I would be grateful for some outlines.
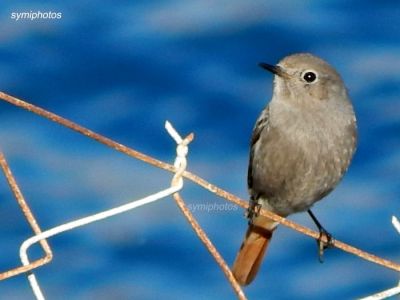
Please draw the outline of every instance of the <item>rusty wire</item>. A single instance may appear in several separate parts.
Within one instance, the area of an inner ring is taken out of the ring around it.
[[[32,112],[38,115],[71,129],[97,141],[120,152],[145,162],[156,167],[172,172],[177,172],[176,167],[135,150],[112,140],[53,113],[2,92],[0,92],[0,99],[16,106]],[[242,290],[235,285],[235,281],[229,269],[218,252],[212,244],[184,203],[179,194],[175,194],[174,198],[190,224],[209,251],[215,258],[231,284],[240,299],[245,299],[244,293],[241,297]],[[366,252],[338,240],[333,240],[333,246],[346,252],[350,253],[366,260],[393,270],[400,272],[400,265],[396,263]],[[185,170],[183,176],[213,193],[243,208],[248,208],[248,202],[208,182],[202,178]],[[320,238],[320,233],[275,214],[266,210],[260,210],[261,214],[273,220],[298,232],[316,239]],[[323,242],[327,242],[327,240],[322,237]]]
[[[183,199],[177,191],[173,196],[173,197],[184,216],[195,232],[198,237],[213,257],[221,269],[237,295],[238,299],[243,300],[247,300],[247,299],[242,289],[232,273],[229,267],[209,238],[188,208]],[[182,139],[180,136],[176,136],[175,139],[178,145],[177,150],[177,157],[174,163],[174,165],[177,170],[172,180],[172,186],[178,184],[178,181],[182,180],[182,176],[187,166],[186,154],[188,150],[187,146],[193,139],[193,134],[189,134],[186,138]]]
[[[25,217],[32,229],[35,234],[40,234],[41,230],[34,216],[26,202],[20,189],[13,175],[3,154],[0,151],[0,165],[10,187],[13,193],[15,198],[21,209]],[[45,256],[30,263],[29,265],[16,267],[5,272],[0,273],[0,281],[16,275],[29,271],[45,264],[51,261],[52,257],[52,252],[46,240],[42,240],[40,243],[46,255]]]
[[[202,242],[218,264],[233,288],[239,300],[245,300],[247,299],[242,289],[236,280],[231,271],[229,267],[225,261],[201,227],[192,214],[182,198],[179,193],[174,193],[173,197],[176,202],[178,206],[193,229],[198,237]]]

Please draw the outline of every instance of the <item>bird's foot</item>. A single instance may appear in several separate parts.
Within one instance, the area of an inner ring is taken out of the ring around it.
[[[259,216],[262,206],[262,205],[254,201],[251,201],[247,209],[246,216],[247,217],[249,221],[249,225],[253,223],[253,219]]]
[[[317,240],[318,250],[319,259],[320,263],[323,263],[323,255],[325,250],[334,247],[334,240],[331,235],[321,224],[310,209],[309,208],[308,212],[310,216],[316,225],[318,229],[320,234]]]
[[[324,262],[323,257],[324,251],[327,249],[334,247],[334,240],[331,234],[321,226],[319,229],[319,232],[320,234],[317,240],[316,240],[318,247],[318,252],[319,262],[322,263]]]

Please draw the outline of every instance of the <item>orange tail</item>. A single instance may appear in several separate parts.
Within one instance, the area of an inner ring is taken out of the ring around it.
[[[242,244],[233,266],[232,271],[234,276],[240,285],[247,285],[251,283],[255,277],[261,264],[267,247],[272,236],[273,231],[277,225],[276,223],[262,216],[255,218],[254,223],[249,226]]]

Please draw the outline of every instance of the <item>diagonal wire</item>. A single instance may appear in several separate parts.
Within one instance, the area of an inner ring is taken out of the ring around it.
[[[63,224],[42,232],[24,241],[20,248],[20,255],[21,261],[24,266],[29,265],[29,261],[27,253],[30,246],[45,239],[64,232],[92,223],[117,215],[164,198],[177,192],[183,187],[183,180],[173,180],[170,187],[159,192],[138,200],[104,211],[73,221]],[[43,300],[45,299],[35,275],[31,271],[28,275],[28,279],[34,294],[38,300]],[[175,137],[170,133],[175,131],[175,136],[178,135],[168,121],[169,126],[168,131],[174,139]],[[181,167],[180,175],[185,170],[186,164]],[[183,155],[183,160],[187,152],[185,153],[181,152],[180,154]]]
[[[48,111],[2,92],[0,92],[0,99],[39,115],[52,121],[60,124],[121,152],[155,166],[171,172],[176,172],[177,168],[171,165],[144,154],[114,141],[77,124]],[[371,254],[339,241],[335,239],[333,246],[347,252],[374,263],[399,272],[400,270],[400,265],[396,263]],[[228,192],[185,170],[182,175],[192,181],[213,193],[244,208],[248,207],[247,202]],[[319,233],[308,228],[286,219],[266,210],[261,210],[260,213],[265,216],[303,234],[316,239],[320,237]],[[324,241],[324,237],[321,239]]]
[[[217,263],[224,273],[229,282],[233,288],[239,300],[245,300],[247,299],[242,289],[234,277],[230,269],[223,258],[213,244],[194,217],[184,202],[179,193],[175,193],[173,196],[178,206],[193,229],[199,238],[216,261]]]
[[[27,251],[30,246],[42,240],[67,231],[92,223],[117,215],[161,199],[170,195],[181,189],[183,186],[173,186],[144,198],[108,210],[86,217],[63,224],[47,230],[24,241],[20,248],[20,255],[23,265],[29,265],[29,260],[27,255]],[[39,299],[44,299],[35,276],[32,272],[28,277],[28,278],[38,300]]]
[[[30,225],[32,229],[35,234],[40,234],[41,230],[34,216],[26,202],[20,189],[19,188],[17,183],[5,158],[4,154],[0,151],[0,165],[10,187],[26,219]],[[47,263],[51,261],[52,257],[52,253],[50,248],[46,240],[42,240],[40,243],[46,255],[42,258],[36,260],[30,264],[23,266],[18,267],[2,273],[0,273],[0,280],[1,280],[23,273],[38,267]]]
[[[247,299],[243,291],[233,275],[230,269],[216,248],[203,230],[190,211],[184,202],[184,201],[178,192],[175,192],[173,197],[186,219],[193,229],[198,237],[213,257],[225,275],[237,295],[238,299],[243,300]],[[188,148],[187,146],[193,138],[193,134],[189,135],[184,140],[176,132],[170,135],[174,137],[177,144],[177,156],[174,165],[177,170],[172,180],[172,186],[182,181],[182,175],[187,166],[187,161],[186,156],[188,152]],[[166,122],[166,129],[170,128],[170,124]]]

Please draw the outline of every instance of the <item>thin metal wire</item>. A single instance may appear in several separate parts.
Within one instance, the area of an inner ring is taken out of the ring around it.
[[[82,134],[118,151],[130,156],[136,158],[156,167],[172,172],[176,172],[175,167],[171,165],[137,151],[94,132],[84,127],[48,111],[2,92],[0,92],[0,99],[34,113]],[[183,176],[215,194],[246,209],[248,206],[248,202],[210,183],[198,176],[187,171],[184,171]],[[393,270],[400,272],[400,264],[395,263],[364,251],[342,242],[335,240],[334,247],[355,255],[366,260]],[[289,220],[281,217],[271,212],[261,209],[261,213],[279,223],[303,234],[311,237],[315,239],[319,239],[319,233]],[[322,241],[326,242],[323,236]]]
[[[173,196],[178,206],[181,210],[183,214],[199,238],[213,257],[223,272],[225,276],[233,288],[239,300],[245,300],[247,299],[242,289],[236,280],[231,271],[229,267],[223,258],[213,244],[191,213],[189,209],[184,202],[179,193],[175,193]]]
[[[21,209],[25,217],[32,229],[35,234],[40,234],[41,230],[34,216],[26,202],[20,189],[14,177],[3,153],[0,151],[0,165],[10,187],[13,193],[15,198]],[[33,262],[24,266],[15,268],[2,273],[0,273],[0,281],[13,276],[23,273],[43,265],[51,261],[52,257],[52,252],[46,240],[42,240],[40,243],[45,253],[44,257],[36,260]]]
[[[247,300],[247,299],[242,289],[234,277],[229,267],[214,245],[213,244],[194,217],[186,205],[184,201],[178,192],[177,192],[172,195],[178,206],[196,234],[213,257],[223,272],[240,300]],[[174,133],[174,138],[177,144],[177,154],[174,165],[177,170],[172,180],[172,186],[182,181],[182,175],[187,166],[187,160],[186,156],[188,152],[188,148],[187,145],[193,140],[193,134],[188,135],[184,140],[176,132],[176,136]],[[167,121],[166,127],[167,129],[171,126]]]
[[[45,239],[61,233],[111,217],[128,211],[150,203],[154,202],[171,195],[183,188],[183,180],[181,180],[181,175],[186,167],[186,164],[180,164],[179,170],[173,178],[177,178],[171,182],[171,187],[138,200],[98,213],[63,224],[42,232],[24,241],[20,248],[20,257],[23,265],[28,265],[29,263],[27,252],[30,246]],[[35,297],[39,300],[43,300],[45,299],[35,275],[31,271],[28,276],[28,279]],[[176,137],[177,133],[169,122],[168,131],[172,137]],[[185,158],[187,151],[178,151],[181,160]],[[176,149],[179,149],[180,145],[179,143]]]
[[[66,223],[45,231],[26,240],[22,244],[20,248],[20,257],[23,265],[29,265],[29,260],[27,255],[27,251],[30,246],[42,240],[67,231],[89,224],[114,216],[156,201],[173,194],[174,193],[182,188],[182,186],[174,186],[133,202],[116,207],[96,214]],[[32,273],[27,276],[32,288],[36,292],[35,296],[39,299],[44,299],[37,281],[35,275]]]
[[[171,165],[139,152],[94,132],[77,124],[48,111],[4,93],[0,91],[0,99],[27,110],[80,133],[101,143],[116,150],[145,162],[159,168],[172,172],[177,172],[177,168]],[[355,255],[374,263],[396,271],[400,272],[400,265],[396,263],[371,254],[344,243],[335,239],[333,246],[344,251]],[[198,176],[187,171],[184,171],[182,176],[192,181],[213,193],[244,208],[248,207],[247,202],[232,194],[210,183]],[[261,210],[260,213],[265,216],[303,234],[316,239],[319,238],[319,233],[308,228],[286,219],[266,210]],[[322,240],[326,242],[323,236]]]

